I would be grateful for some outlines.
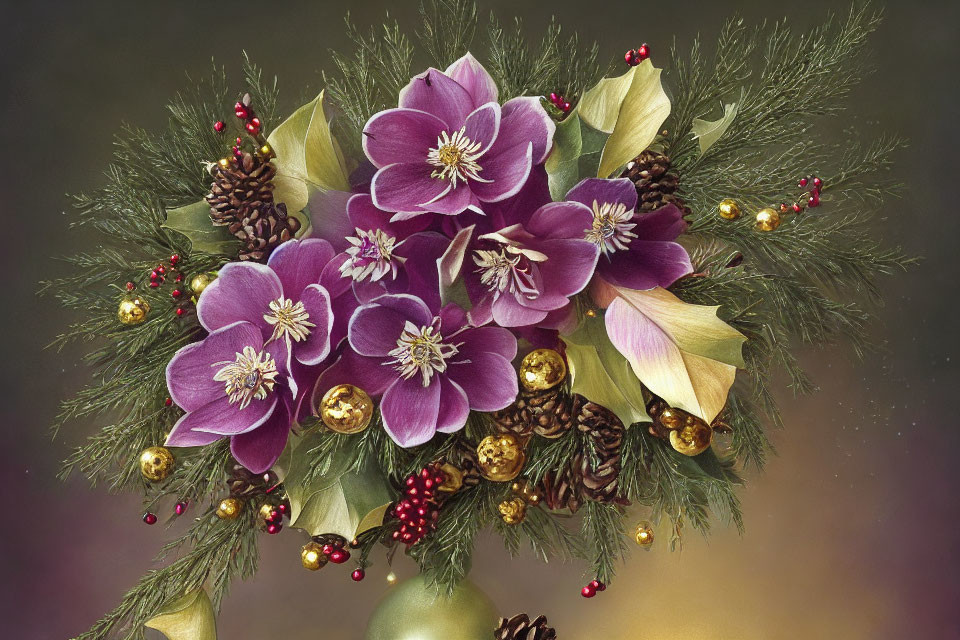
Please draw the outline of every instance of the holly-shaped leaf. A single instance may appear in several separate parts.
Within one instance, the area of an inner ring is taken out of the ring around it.
[[[215,226],[210,216],[210,206],[206,201],[202,200],[196,203],[173,209],[166,210],[167,217],[166,221],[162,226],[182,234],[190,240],[193,251],[219,255],[236,256],[239,249],[239,240],[231,234],[225,226]]]
[[[732,123],[736,116],[738,109],[738,105],[734,103],[723,105],[724,114],[720,119],[713,121],[709,121],[697,118],[692,120],[691,130],[694,137],[698,141],[701,156],[716,142],[722,137]]]
[[[209,597],[202,588],[197,588],[165,606],[158,614],[144,623],[146,627],[158,630],[164,634],[169,640],[217,640],[216,622],[214,610]]]
[[[392,496],[386,480],[374,463],[366,462],[358,469],[354,468],[352,455],[348,447],[332,454],[321,473],[310,473],[314,461],[307,454],[316,444],[318,436],[291,436],[291,454],[284,484],[291,507],[291,526],[304,530],[313,535],[335,533],[351,540],[364,531],[381,525]],[[317,476],[308,481],[309,476]]]

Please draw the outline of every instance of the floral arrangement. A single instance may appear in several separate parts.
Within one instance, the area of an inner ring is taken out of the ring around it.
[[[347,23],[360,55],[334,54],[323,92],[281,120],[276,85],[248,60],[239,91],[216,69],[209,83],[171,103],[171,129],[160,135],[126,131],[104,189],[79,199],[80,221],[104,234],[105,246],[71,258],[78,271],[46,286],[82,317],[61,339],[99,338],[90,358],[96,380],[64,403],[58,425],[89,417],[112,421],[72,455],[63,469],[144,493],[146,524],[196,514],[188,532],[163,551],[179,556],[143,578],[115,609],[78,638],[140,637],[145,624],[177,640],[215,638],[213,614],[232,578],[254,574],[259,532],[302,531],[304,568],[352,562],[352,579],[362,580],[385,546],[388,565],[400,550],[418,563],[423,577],[396,588],[369,624],[368,639],[396,638],[396,612],[444,606],[457,626],[443,638],[557,638],[542,616],[496,619],[486,598],[466,582],[474,536],[489,526],[513,553],[528,544],[538,556],[587,560],[586,598],[606,589],[630,538],[645,550],[657,539],[680,545],[685,523],[705,531],[713,514],[742,526],[736,493],[740,465],[762,465],[768,445],[762,426],[778,424],[770,375],[781,368],[798,392],[812,388],[793,358],[792,345],[851,341],[860,348],[877,277],[911,262],[869,235],[875,204],[896,188],[882,174],[901,141],[821,138],[815,124],[835,112],[864,69],[863,44],[879,17],[861,8],[798,36],[781,23],[751,29],[732,19],[720,32],[716,55],[670,53],[668,83],[648,45],[627,51],[618,70],[598,64],[599,51],[549,25],[539,52],[494,20],[475,57],[477,10],[469,3],[443,0],[423,6],[422,41],[436,65],[414,70],[412,43],[396,23],[366,33]],[[767,51],[757,70],[751,54],[762,45]]]

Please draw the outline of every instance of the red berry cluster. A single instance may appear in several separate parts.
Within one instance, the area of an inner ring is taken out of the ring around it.
[[[401,523],[399,529],[392,534],[392,539],[404,543],[409,547],[415,544],[435,529],[439,514],[439,503],[436,496],[437,487],[445,481],[446,477],[440,469],[439,463],[434,463],[407,477],[404,482],[403,498],[394,506],[393,514]]]
[[[324,562],[328,561],[337,564],[342,564],[349,560],[351,556],[350,552],[347,548],[346,540],[343,537],[336,534],[322,534],[324,535],[315,536],[311,539],[318,544],[322,545],[322,552],[326,559]],[[354,580],[361,580],[362,576]]]
[[[185,312],[185,298],[182,284],[184,280],[184,276],[178,266],[180,259],[179,254],[172,254],[167,261],[161,262],[155,267],[151,271],[149,275],[149,287],[155,289],[160,287],[165,284],[168,278],[172,279],[175,286],[171,292],[171,297],[176,303],[175,312],[178,316],[182,316]],[[126,282],[126,290],[133,291],[136,285],[132,282]]]
[[[264,522],[266,526],[265,531],[269,534],[273,535],[279,533],[283,527],[283,517],[289,515],[289,505],[285,502],[273,505],[273,508],[265,519]]]
[[[815,175],[809,175],[799,180],[798,185],[803,191],[791,205],[781,201],[779,207],[781,212],[786,213],[791,212],[799,214],[807,208],[814,208],[820,206],[821,202],[821,192],[824,184],[822,179]]]
[[[641,46],[636,49],[629,49],[624,55],[624,60],[628,66],[636,66],[650,57],[650,51],[649,47],[645,42]]]
[[[601,592],[606,589],[606,585],[602,582],[598,580],[593,580],[581,589],[581,595],[586,598],[591,598],[595,596],[597,592]]]
[[[559,110],[564,113],[569,113],[571,109],[571,104],[564,96],[555,92],[551,92],[548,97],[549,101]]]
[[[250,94],[245,94],[234,106],[234,113],[238,119],[242,121],[244,130],[255,140],[258,149],[268,148],[266,140],[261,133],[261,121],[252,107],[252,99]],[[242,147],[243,141],[242,137],[237,137],[232,148],[234,159],[238,162],[242,159],[243,153]],[[217,120],[213,126],[215,132],[222,133],[227,129],[224,120]]]

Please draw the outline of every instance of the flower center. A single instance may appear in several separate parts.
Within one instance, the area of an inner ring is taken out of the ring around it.
[[[612,253],[618,250],[626,250],[632,239],[639,237],[631,230],[637,225],[631,222],[634,212],[621,203],[612,203],[606,202],[601,204],[594,200],[592,208],[593,216],[592,227],[585,232],[585,238],[597,245],[604,254]]]
[[[220,367],[212,379],[225,383],[225,392],[229,399],[230,404],[240,403],[239,410],[247,407],[253,399],[262,400],[274,389],[278,373],[274,359],[264,352],[258,352],[249,346],[245,346],[242,353],[237,353],[235,362],[228,361],[216,363],[211,366]]]
[[[392,255],[396,245],[396,238],[385,233],[381,229],[366,231],[356,229],[356,236],[347,238],[351,246],[347,248],[346,253],[351,257],[340,266],[340,271],[343,277],[350,277],[357,281],[362,281],[368,278],[375,282],[390,274],[396,279],[398,264],[403,262],[402,258]]]
[[[529,300],[539,298],[539,292],[536,281],[534,260],[527,256],[518,248],[511,246],[507,246],[494,250],[474,250],[474,261],[478,268],[476,272],[480,274],[480,281],[497,296],[506,291],[515,296],[519,295]]]
[[[316,327],[314,323],[309,322],[309,315],[301,301],[294,304],[292,300],[282,296],[269,304],[270,313],[263,315],[263,319],[274,327],[270,340],[276,340],[287,335],[297,342],[306,340],[310,333],[310,329]]]
[[[394,365],[402,379],[409,379],[419,372],[424,387],[428,387],[435,372],[444,372],[447,367],[447,360],[458,353],[458,345],[444,343],[442,336],[439,332],[439,319],[435,319],[432,325],[418,327],[408,320],[397,342],[397,347],[388,353],[395,359],[386,363]]]
[[[429,164],[437,168],[431,173],[431,177],[449,180],[455,189],[458,180],[465,181],[469,178],[473,180],[482,181],[479,174],[482,169],[477,161],[481,154],[477,152],[482,148],[482,143],[472,141],[465,134],[465,126],[451,135],[444,131],[438,136],[437,147],[429,150],[427,158]]]

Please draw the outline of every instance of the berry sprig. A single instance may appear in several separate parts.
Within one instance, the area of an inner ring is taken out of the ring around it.
[[[261,131],[262,124],[252,105],[252,98],[248,92],[234,105],[234,114],[242,123],[243,130],[255,142],[256,153],[266,160],[275,156],[274,152]],[[231,149],[234,158],[223,158],[218,162],[224,169],[232,163],[239,163],[243,156],[243,138],[237,137]],[[224,120],[217,120],[213,126],[215,132],[222,133],[227,129]]]
[[[650,57],[650,48],[645,42],[637,48],[628,50],[624,55],[624,59],[627,65],[632,67],[638,65],[642,62]]]
[[[343,537],[336,534],[323,534],[312,537],[313,542],[323,546],[321,551],[326,560],[335,564],[342,564],[348,561],[352,555],[347,547],[347,542]]]
[[[606,585],[602,582],[595,579],[581,589],[581,595],[585,598],[591,598],[595,596],[597,592],[601,592],[606,589]]]
[[[824,185],[823,180],[815,175],[809,175],[802,178],[798,181],[798,187],[803,190],[794,200],[792,205],[782,201],[779,205],[779,209],[781,213],[793,213],[797,214],[801,213],[808,208],[814,208],[820,206],[821,202],[821,192]]]
[[[289,515],[290,509],[289,504],[285,501],[276,504],[268,502],[264,503],[260,509],[260,514],[264,529],[269,534],[274,535],[280,532],[283,527],[283,518]]]
[[[432,463],[420,471],[407,477],[404,482],[403,498],[394,507],[392,513],[400,523],[399,528],[392,533],[392,539],[403,543],[409,548],[436,529],[440,505],[437,494],[437,489],[447,477],[440,469],[440,463]]]

